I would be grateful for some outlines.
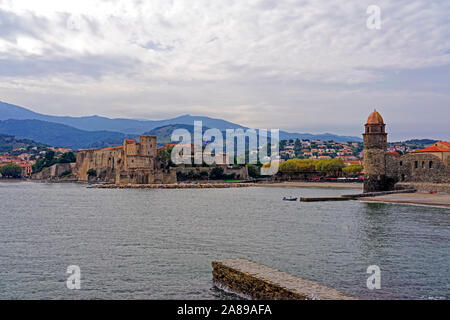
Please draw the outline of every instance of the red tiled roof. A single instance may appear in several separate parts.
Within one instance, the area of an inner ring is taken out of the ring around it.
[[[375,109],[369,116],[367,122],[367,124],[384,124],[383,118],[381,116]]]
[[[450,142],[438,141],[440,142],[437,142],[445,145],[449,147],[450,147]]]
[[[428,152],[450,152],[450,149],[445,148],[441,147],[433,146],[432,146],[422,149],[412,151],[413,153]]]

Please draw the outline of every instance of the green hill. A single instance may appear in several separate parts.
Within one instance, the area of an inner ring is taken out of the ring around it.
[[[36,147],[39,148],[43,148],[47,147],[45,144],[39,143],[32,140],[26,139],[17,138],[15,137],[10,135],[0,134],[0,153],[8,152],[12,152],[15,149],[19,148],[23,148],[28,149]]]

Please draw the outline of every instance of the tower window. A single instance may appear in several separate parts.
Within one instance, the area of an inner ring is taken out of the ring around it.
[[[418,161],[415,161],[415,165],[414,163],[415,168],[418,168]]]
[[[399,165],[402,166],[403,164],[402,160],[401,162],[400,160]]]
[[[429,161],[429,167],[430,169],[433,168],[433,161]]]
[[[422,168],[425,168],[425,161],[422,161]]]

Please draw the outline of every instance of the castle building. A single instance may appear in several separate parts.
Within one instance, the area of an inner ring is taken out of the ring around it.
[[[175,170],[161,168],[157,160],[157,145],[156,136],[140,136],[139,143],[132,139],[125,139],[122,146],[113,147],[101,149],[89,149],[79,150],[77,154],[75,170],[78,180],[87,181],[94,178],[98,181],[119,184],[142,184],[165,183],[176,183],[176,174]]]
[[[369,116],[365,125],[365,132],[363,135],[364,147],[363,151],[364,165],[364,192],[369,192],[386,191],[394,189],[398,183],[410,183],[412,187],[419,188],[436,188],[448,191],[450,182],[450,142],[438,142],[424,149],[414,151],[402,156],[395,152],[387,152],[387,134],[385,130],[386,125],[381,115],[375,109]]]

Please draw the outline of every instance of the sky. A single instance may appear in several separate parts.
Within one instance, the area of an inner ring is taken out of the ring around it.
[[[376,108],[385,119],[390,140],[421,138],[450,139],[450,0],[346,0],[204,0],[100,1],[0,0],[0,100],[19,105],[40,113],[77,116],[94,115],[140,119],[163,119],[186,114],[216,117],[254,128],[276,128],[292,132],[331,133],[360,136],[368,114]],[[367,27],[369,5],[380,7],[380,25],[379,29]]]

